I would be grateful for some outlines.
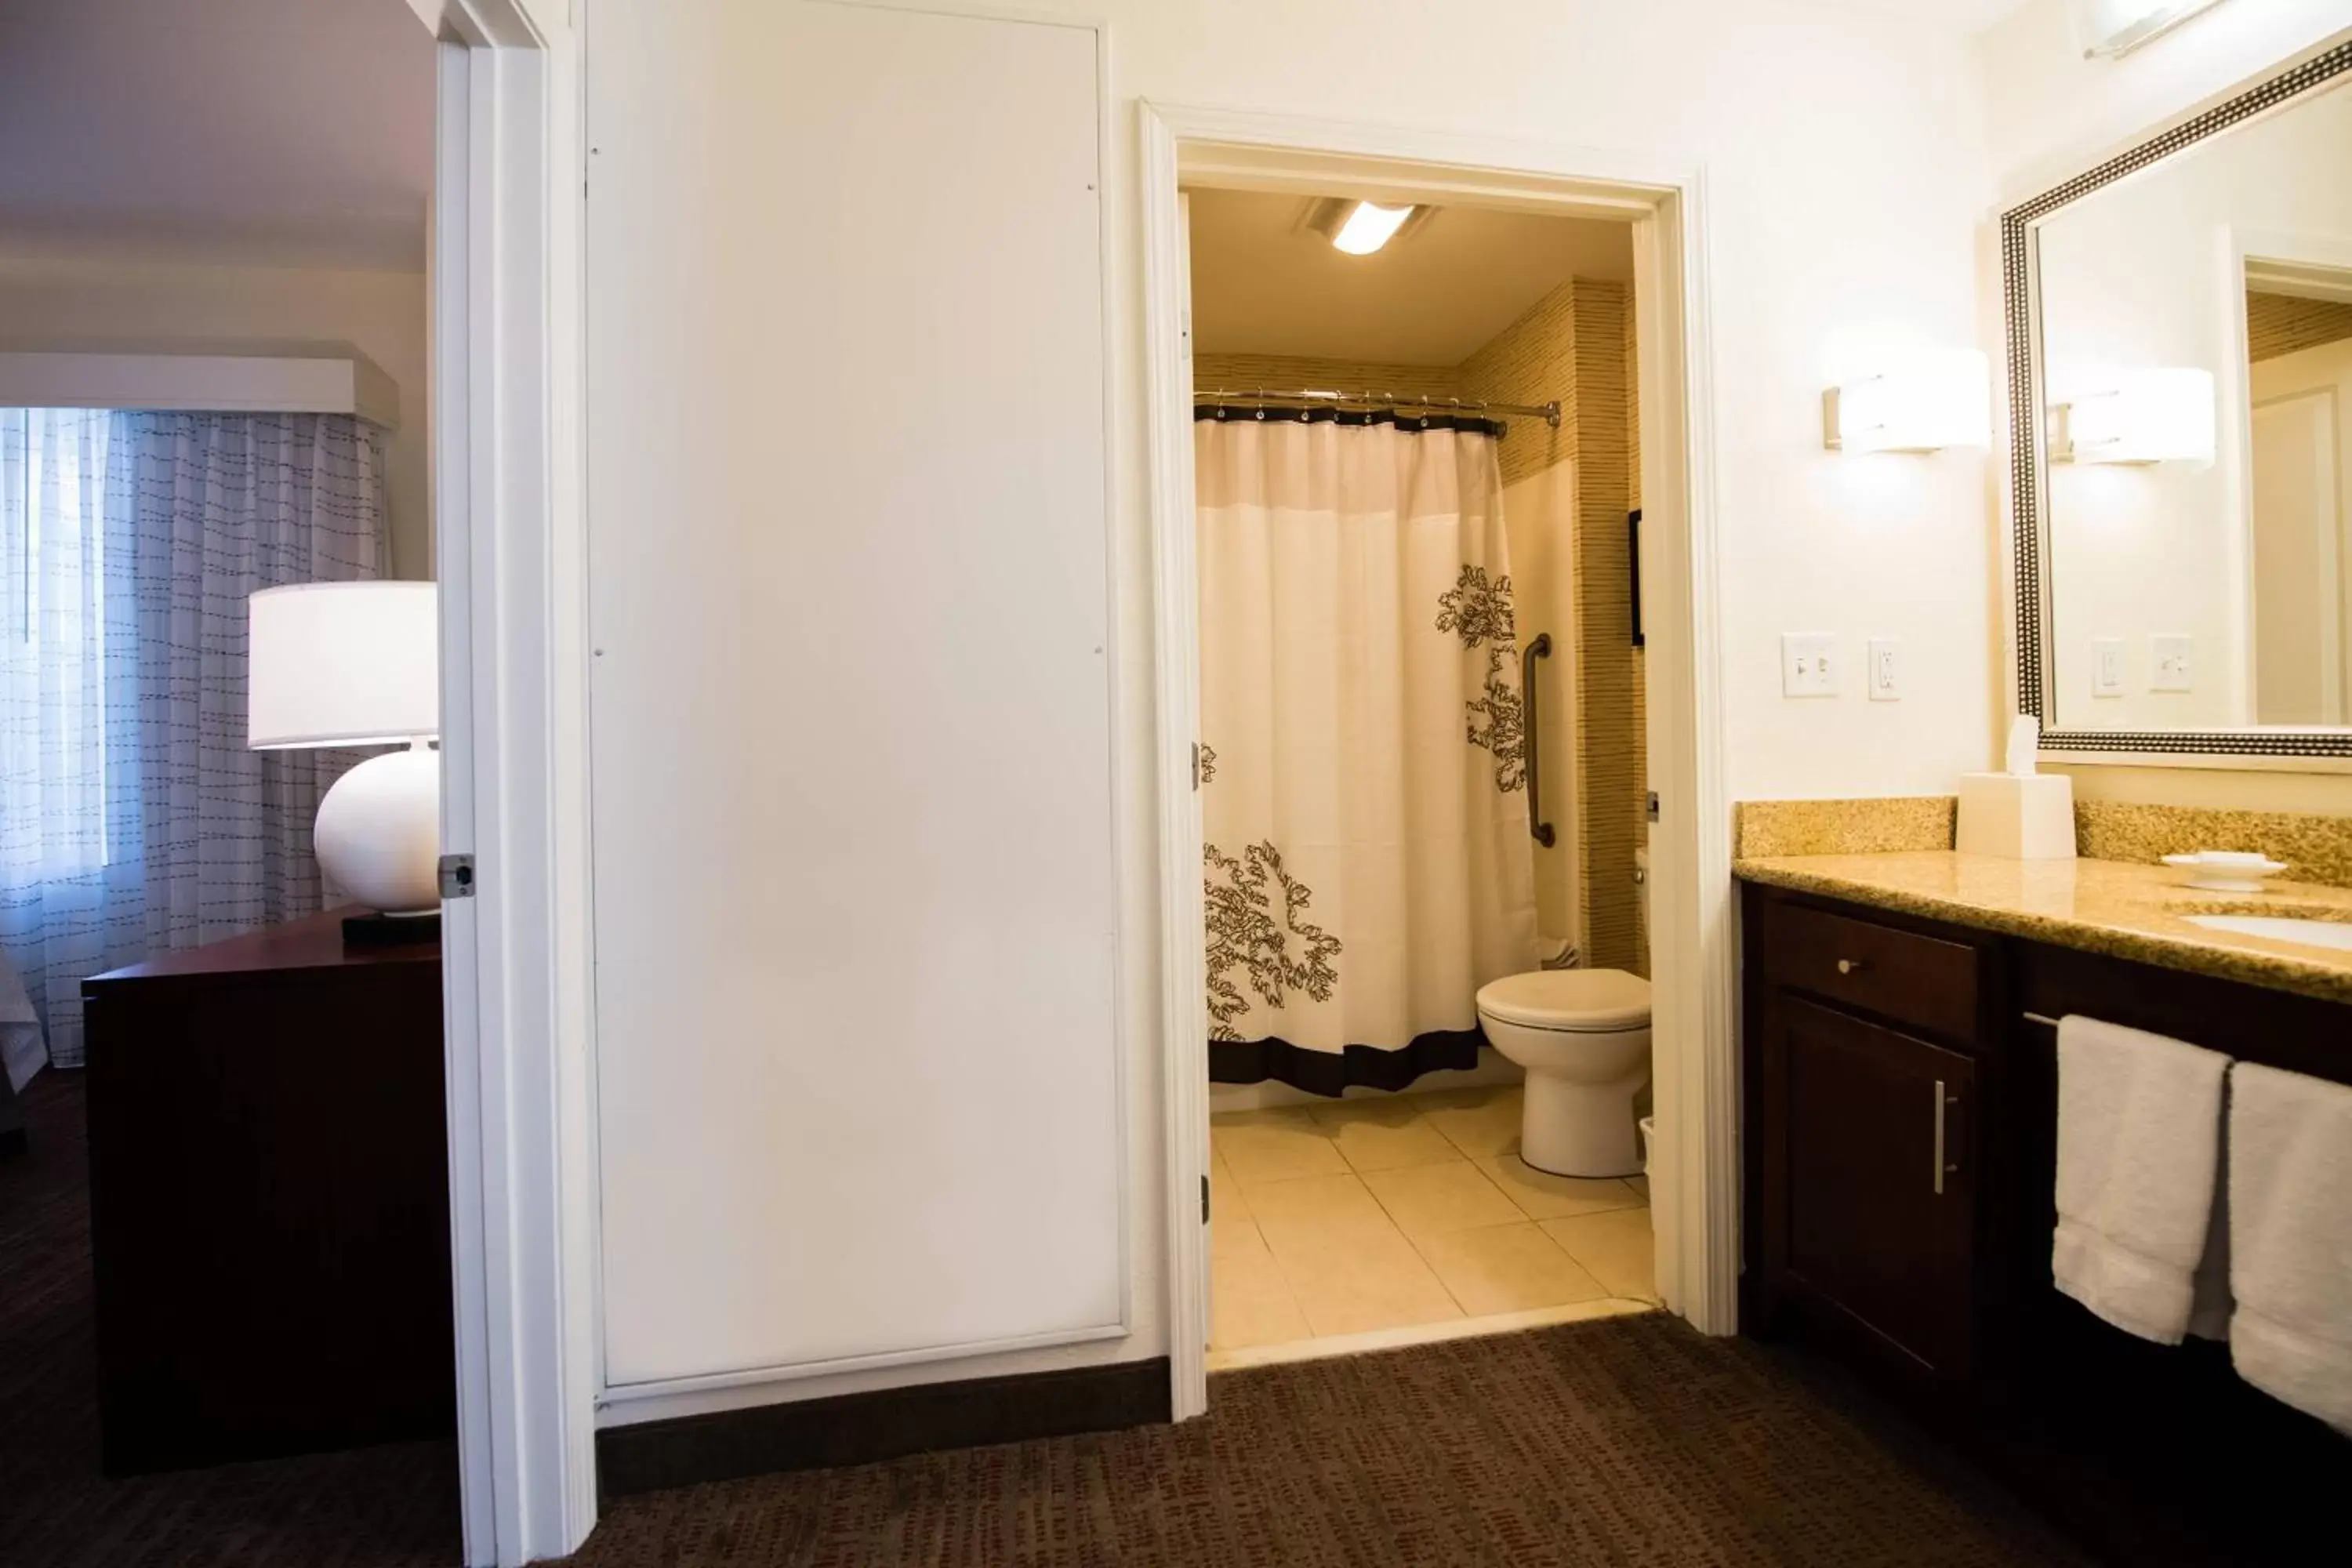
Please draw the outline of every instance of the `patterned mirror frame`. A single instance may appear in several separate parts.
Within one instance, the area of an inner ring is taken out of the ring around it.
[[[2039,332],[2037,226],[2075,201],[2253,117],[2260,116],[2352,70],[2352,42],[2337,45],[2005,212],[2000,221],[2010,418],[2016,647],[2020,710],[2042,721],[2042,750],[2115,762],[2251,756],[2352,760],[2352,731],[2263,730],[2195,731],[2072,731],[2056,729],[2047,654],[2053,641],[2045,497],[2045,428]]]

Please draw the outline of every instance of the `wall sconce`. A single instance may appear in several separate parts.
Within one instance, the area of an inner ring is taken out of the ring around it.
[[[2085,58],[2121,57],[2217,4],[2220,0],[2075,0],[2077,29]]]
[[[1872,376],[1830,388],[1823,395],[1824,444],[1830,449],[1853,453],[1887,451],[1922,453],[1959,447],[1988,447],[1990,441],[1990,391],[1989,362],[1981,352],[1960,351],[1915,355]]]
[[[2177,460],[2208,467],[2214,461],[2217,429],[2215,380],[2210,372],[2193,368],[2159,368],[2127,373],[2111,388],[2080,396],[2055,407],[2050,451],[2053,460],[2084,464],[2149,464]]]

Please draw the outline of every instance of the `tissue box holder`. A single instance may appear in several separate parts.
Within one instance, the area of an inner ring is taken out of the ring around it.
[[[2062,774],[2016,774],[2002,773],[1963,773],[1958,793],[1956,847],[1959,852],[2022,859],[2074,858],[2076,854],[2071,778]]]

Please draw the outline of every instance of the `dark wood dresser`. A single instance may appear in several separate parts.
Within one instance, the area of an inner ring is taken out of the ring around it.
[[[85,981],[91,1215],[104,1468],[118,1474],[455,1434],[456,1415],[439,946],[346,948],[336,911],[165,956]]]

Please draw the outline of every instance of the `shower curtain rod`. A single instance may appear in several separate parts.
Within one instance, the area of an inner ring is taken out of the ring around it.
[[[1391,394],[1308,389],[1270,392],[1264,388],[1205,390],[1196,385],[1194,397],[1214,403],[1320,403],[1366,405],[1393,408],[1419,408],[1433,413],[1473,416],[1496,415],[1538,417],[1556,429],[1561,423],[1561,405],[1557,400],[1540,405]]]

